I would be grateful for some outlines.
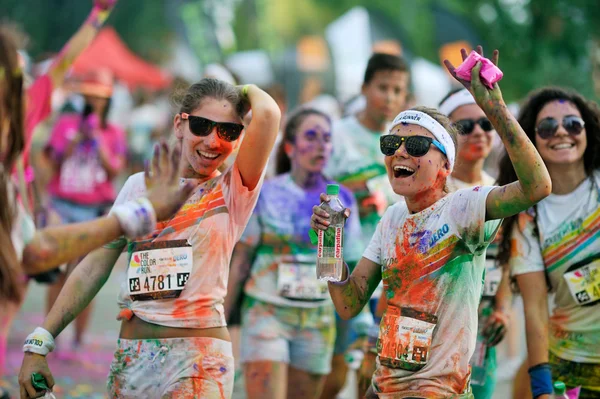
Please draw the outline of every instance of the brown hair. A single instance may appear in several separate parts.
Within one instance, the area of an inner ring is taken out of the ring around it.
[[[174,103],[179,108],[178,113],[191,113],[198,108],[205,99],[210,98],[218,100],[226,100],[231,103],[234,107],[238,116],[243,119],[245,112],[246,102],[242,97],[236,87],[228,83],[212,78],[205,78],[192,85],[182,95],[178,89],[173,97]]]
[[[4,156],[0,173],[0,197],[6,206],[0,207],[0,300],[19,302],[23,296],[19,286],[19,265],[17,255],[13,246],[11,236],[16,207],[14,202],[9,203],[14,196],[9,194],[9,190],[14,190],[9,176],[14,167],[16,160],[23,150],[25,142],[23,124],[24,115],[22,94],[23,86],[23,75],[20,69],[15,41],[7,27],[0,27],[0,130],[9,121],[8,136],[6,142],[6,148],[1,149]]]
[[[326,119],[331,126],[331,120],[328,115],[318,110],[311,108],[302,108],[291,116],[285,126],[284,131],[283,138],[280,143],[276,155],[276,175],[284,174],[291,170],[291,161],[286,152],[285,151],[285,143],[294,143],[296,135],[299,127],[306,118],[312,115],[317,115]]]

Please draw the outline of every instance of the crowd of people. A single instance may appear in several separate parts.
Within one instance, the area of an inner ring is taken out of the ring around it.
[[[0,30],[0,191],[4,205],[0,212],[0,378],[4,373],[7,336],[32,279],[48,285],[46,319],[23,342],[24,359],[19,375],[20,398],[42,397],[46,391],[35,386],[32,376],[41,375],[51,391],[55,381],[45,357],[54,350],[68,361],[86,346],[85,333],[94,299],[122,255],[127,259],[118,297],[120,332],[106,384],[110,398],[232,398],[234,378],[243,378],[247,398],[336,398],[346,383],[349,353],[360,353],[356,391],[359,398],[493,398],[499,363],[495,348],[514,327],[513,301],[522,296],[528,356],[515,377],[513,397],[551,399],[557,382],[564,383],[570,394],[581,399],[600,398],[600,223],[600,159],[600,108],[573,90],[547,86],[530,93],[515,116],[504,101],[498,82],[487,86],[480,78],[481,62],[475,65],[468,80],[447,60],[444,64],[457,85],[434,109],[412,104],[410,66],[400,55],[374,53],[368,61],[358,99],[343,109],[317,98],[287,112],[279,86],[262,89],[252,84],[238,85],[224,67],[206,68],[205,77],[177,96],[170,127],[159,121],[156,105],[142,105],[126,127],[109,120],[116,78],[102,68],[78,78],[71,88],[81,100],[78,108],[69,102],[54,116],[51,104],[54,91],[63,87],[70,65],[91,42],[117,1],[97,0],[87,20],[42,74],[29,85],[17,43],[7,28]],[[340,184],[339,198],[345,206],[344,271],[340,282],[323,282],[316,279],[317,248],[308,236],[311,230],[327,230],[330,216],[320,206],[328,184]],[[55,340],[72,321],[76,331],[71,345]],[[36,152],[34,132],[43,122],[52,125]],[[494,50],[489,62],[498,65],[499,53]],[[485,161],[500,156],[498,166]],[[0,388],[1,399],[11,397]]]

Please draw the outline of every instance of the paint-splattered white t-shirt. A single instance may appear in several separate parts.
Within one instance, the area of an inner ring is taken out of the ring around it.
[[[600,172],[596,171],[591,178],[587,178],[571,193],[564,195],[552,194],[537,204],[536,211],[522,212],[512,232],[510,265],[512,274],[517,275],[543,271],[547,273],[552,289],[555,293],[552,314],[549,321],[550,327],[550,351],[560,358],[577,362],[600,363]]]
[[[234,246],[241,236],[255,206],[262,184],[263,178],[251,192],[243,185],[237,163],[235,163],[221,175],[201,184],[174,217],[167,221],[158,223],[156,231],[150,236],[135,243],[158,245],[167,241],[187,240],[191,246],[193,263],[189,274],[183,281],[187,281],[178,298],[164,299],[134,300],[133,293],[146,284],[145,276],[151,276],[153,265],[145,266],[143,254],[132,254],[132,244],[128,245],[130,262],[123,280],[119,297],[119,307],[131,309],[136,316],[147,322],[165,326],[187,328],[209,328],[226,326],[223,303],[226,294],[230,260]],[[144,196],[146,191],[143,173],[138,173],[127,180],[114,205]],[[159,284],[166,289],[167,282],[166,277],[160,282],[158,278],[149,280],[147,287],[158,288]],[[168,282],[175,286],[179,281],[172,279]],[[136,274],[140,279],[138,285],[134,285]]]
[[[474,187],[449,194],[430,207],[416,214],[410,214],[405,203],[399,203],[389,208],[384,215],[369,246],[362,256],[382,266],[382,275],[388,306],[380,325],[378,366],[373,378],[373,385],[380,398],[431,397],[444,398],[467,392],[470,373],[469,361],[474,350],[477,332],[478,307],[482,294],[486,249],[495,236],[501,220],[485,221],[487,196],[494,187]]]

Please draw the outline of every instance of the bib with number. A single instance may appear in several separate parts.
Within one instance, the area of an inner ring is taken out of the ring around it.
[[[380,335],[377,345],[380,363],[388,367],[414,371],[422,369],[428,362],[433,333],[437,322],[437,316],[409,308],[400,308],[388,307],[380,325]]]
[[[600,299],[600,257],[597,257],[590,262],[586,261],[587,264],[579,267],[575,264],[575,269],[564,273],[563,277],[571,294],[575,301],[580,306],[585,306],[599,303]]]
[[[187,240],[172,240],[168,241],[141,243],[132,243],[130,260],[127,272],[128,292],[133,301],[178,298],[185,287],[192,271],[193,265],[193,252],[192,247]]]
[[[281,262],[278,266],[278,270],[277,289],[280,296],[290,299],[296,300],[315,301],[319,301],[327,299],[329,295],[327,283],[317,279],[316,266],[316,258],[311,261]]]
[[[487,297],[492,297],[496,295],[499,286],[501,281],[502,275],[502,269],[496,266],[496,261],[492,259],[486,259],[485,268],[485,276],[482,296]]]

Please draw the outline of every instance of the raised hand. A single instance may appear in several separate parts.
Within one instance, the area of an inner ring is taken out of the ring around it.
[[[94,6],[103,10],[109,10],[113,8],[117,2],[117,0],[94,0]]]
[[[173,150],[170,150],[166,142],[163,141],[155,146],[152,162],[150,168],[147,164],[145,171],[145,179],[147,191],[147,198],[151,201],[159,221],[168,219],[176,213],[185,202],[196,187],[196,184],[190,181],[183,185],[180,183],[180,171],[181,143],[178,143]]]
[[[313,213],[311,217],[310,223],[312,230],[327,230],[330,223],[329,219],[330,215],[318,205],[313,206]],[[327,195],[321,192],[320,199],[323,202],[328,202],[331,198]],[[344,215],[346,219],[350,216],[350,209],[346,208],[344,211]]]
[[[467,89],[473,96],[477,103],[484,111],[489,108],[500,102],[503,102],[502,94],[497,82],[493,84],[493,89],[488,88],[482,81],[480,77],[480,73],[482,65],[479,61],[471,71],[471,80],[466,80],[458,77],[456,73],[456,69],[449,60],[445,59],[444,63],[449,73]],[[498,66],[499,56],[499,50],[494,50],[491,60],[494,65]],[[464,62],[468,56],[466,49],[461,49],[461,56]],[[479,55],[484,56],[482,46],[477,46],[475,50]]]

